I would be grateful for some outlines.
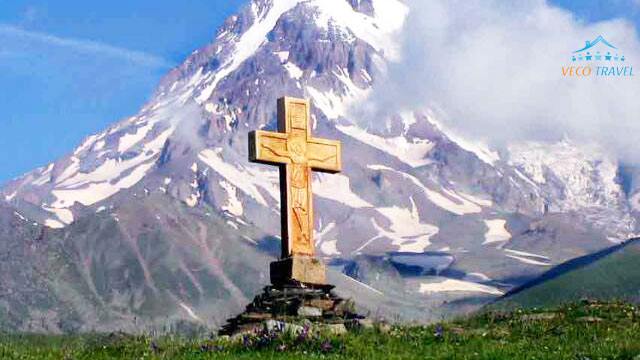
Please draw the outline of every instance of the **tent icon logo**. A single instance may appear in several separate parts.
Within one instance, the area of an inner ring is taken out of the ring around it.
[[[597,38],[592,41],[587,40],[584,47],[573,52],[571,59],[573,62],[590,61],[625,62],[625,56],[618,49],[618,48],[605,39],[601,34]]]

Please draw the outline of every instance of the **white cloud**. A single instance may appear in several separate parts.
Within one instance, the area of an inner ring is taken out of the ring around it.
[[[414,0],[404,31],[402,60],[389,65],[387,79],[378,85],[365,109],[372,109],[383,114],[360,116],[364,119],[378,118],[388,111],[399,112],[430,108],[435,110],[443,122],[470,137],[479,138],[499,147],[512,140],[557,140],[567,135],[575,140],[601,143],[627,160],[640,161],[640,142],[636,141],[640,128],[640,101],[636,98],[640,91],[640,47],[635,27],[626,21],[616,20],[589,24],[576,19],[570,12],[552,6],[541,0],[510,2],[497,1],[441,0],[424,1]],[[580,79],[563,77],[561,67],[570,64],[571,53],[601,34],[617,46],[626,56],[628,65],[634,65],[634,78],[600,78]]]
[[[168,68],[174,65],[168,61],[157,56],[143,52],[121,48],[99,42],[89,40],[60,37],[44,33],[25,30],[18,27],[6,24],[0,24],[0,35],[8,36],[18,41],[33,41],[42,43],[46,45],[66,48],[78,52],[94,54],[116,58],[125,60],[137,65],[162,68]]]

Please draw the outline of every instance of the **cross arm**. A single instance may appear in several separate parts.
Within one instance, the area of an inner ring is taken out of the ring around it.
[[[268,164],[277,164],[275,165],[287,164],[291,162],[287,149],[287,135],[283,133],[266,131],[251,131],[249,134],[249,161],[254,162]]]
[[[308,162],[310,167],[317,171],[332,173],[340,172],[342,163],[341,158],[341,143],[338,141],[314,138],[311,138],[308,143]]]

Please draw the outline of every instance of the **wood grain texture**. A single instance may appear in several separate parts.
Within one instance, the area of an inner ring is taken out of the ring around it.
[[[260,131],[252,131],[249,136],[249,161],[280,166],[280,177],[282,237],[282,259],[295,255],[314,256],[315,246],[313,237],[314,219],[313,214],[312,171],[336,173],[341,171],[341,142],[313,137],[311,133],[310,121],[310,105],[308,100],[285,97],[278,100],[278,132]]]

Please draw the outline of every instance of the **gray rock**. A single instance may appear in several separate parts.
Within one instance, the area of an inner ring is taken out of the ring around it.
[[[385,334],[389,333],[392,329],[391,325],[390,325],[386,323],[380,323],[376,326],[378,330],[379,331],[384,334]]]
[[[283,321],[272,320],[268,320],[264,322],[263,321],[263,326],[266,331],[283,331],[285,327],[286,323],[282,322]]]
[[[364,318],[366,319],[357,319],[356,321],[356,325],[361,328],[366,329],[372,329],[374,328],[374,324],[373,320]]]
[[[307,317],[318,317],[322,316],[322,310],[318,308],[314,307],[306,306],[300,306],[302,307],[298,308],[297,314],[300,316]]]
[[[296,324],[289,323],[282,321],[272,320],[268,320],[263,323],[263,328],[268,331],[273,331],[297,335],[304,331],[304,327],[300,325]]]
[[[521,317],[522,321],[533,321],[548,320],[552,320],[558,317],[558,313],[537,313],[535,314],[528,314]]]
[[[335,335],[342,335],[348,333],[347,329],[344,324],[329,324],[325,326],[329,333]]]
[[[300,334],[304,331],[304,327],[300,325],[296,324],[286,323],[284,325],[284,333],[296,335]]]
[[[583,317],[580,317],[575,320],[579,322],[592,323],[598,323],[603,321],[605,320],[599,317],[587,316]]]

